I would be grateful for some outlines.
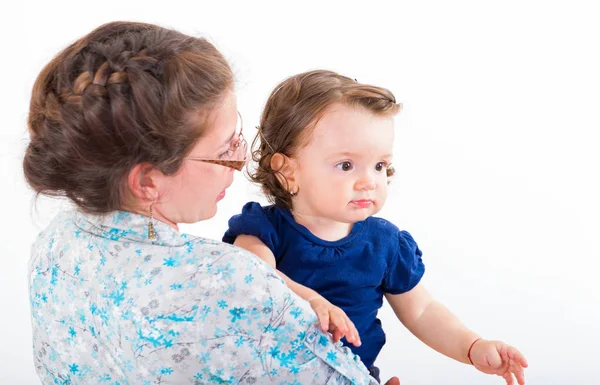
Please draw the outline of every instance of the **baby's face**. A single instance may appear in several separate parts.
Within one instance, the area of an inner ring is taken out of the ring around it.
[[[388,182],[385,169],[391,164],[394,135],[393,118],[375,115],[367,109],[336,104],[330,108],[314,127],[313,134],[308,144],[296,153],[297,168],[294,176],[300,192],[294,199],[294,211],[307,215],[312,215],[346,223],[351,223],[362,220],[378,212],[386,201]]]

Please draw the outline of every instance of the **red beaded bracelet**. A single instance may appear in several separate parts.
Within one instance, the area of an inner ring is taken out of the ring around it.
[[[470,356],[472,348],[475,344],[477,342],[483,338],[479,338],[475,340],[471,345],[468,351],[468,355],[467,355],[469,360],[472,366],[473,365],[474,367],[474,364]]]

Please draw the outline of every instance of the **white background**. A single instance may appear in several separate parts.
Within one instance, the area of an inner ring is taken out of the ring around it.
[[[422,247],[427,268],[424,284],[465,323],[488,339],[502,339],[520,348],[528,357],[527,384],[600,384],[600,288],[598,272],[600,221],[600,112],[600,14],[594,1],[482,1],[306,2],[249,2],[105,1],[97,2],[25,2],[2,5],[1,44],[0,203],[3,209],[0,224],[0,384],[38,384],[33,365],[26,275],[30,243],[58,208],[59,202],[41,199],[35,207],[23,180],[20,161],[27,142],[26,118],[32,83],[43,66],[62,48],[100,24],[115,20],[132,20],[156,23],[208,38],[228,57],[236,73],[239,105],[251,135],[269,91],[284,77],[313,68],[330,68],[362,81],[390,88],[405,108],[398,117],[395,165],[399,175],[382,215],[411,232]],[[502,384],[502,379],[486,376],[433,352],[406,331],[387,306],[380,313],[389,339],[378,361],[384,379],[399,375],[403,384]],[[183,231],[220,239],[229,217],[238,212],[245,201],[263,199],[240,174],[213,221],[182,227]]]

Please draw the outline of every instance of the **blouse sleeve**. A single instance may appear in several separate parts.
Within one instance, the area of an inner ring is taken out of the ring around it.
[[[425,267],[422,261],[422,252],[411,235],[405,231],[398,232],[398,247],[397,252],[392,254],[391,260],[388,263],[388,268],[384,279],[383,286],[384,292],[392,294],[401,294],[409,291],[417,285],[421,279],[425,271]]]
[[[219,324],[213,338],[226,345],[231,343],[236,355],[225,359],[232,365],[226,365],[225,374],[221,369],[220,377],[236,379],[236,383],[244,384],[249,383],[337,384],[376,385],[376,383],[358,357],[340,343],[334,343],[329,335],[322,332],[318,325],[317,318],[310,305],[292,292],[275,272],[252,255],[245,255],[242,259],[238,254],[235,258],[236,264],[236,273],[230,278],[236,281],[234,288],[222,293],[227,296],[221,299],[225,311],[222,317],[212,321]],[[206,373],[209,377],[216,372]]]
[[[260,239],[271,251],[275,253],[278,242],[278,236],[275,227],[270,220],[265,209],[258,203],[254,202],[250,202],[243,206],[242,213],[231,217],[228,223],[229,228],[224,235],[222,241],[228,243],[233,244],[237,237],[244,234],[254,236]]]

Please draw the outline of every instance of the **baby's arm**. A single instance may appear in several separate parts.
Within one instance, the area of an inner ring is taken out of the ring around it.
[[[256,255],[274,269],[276,269],[276,261],[273,253],[258,237],[242,234],[237,237],[234,242],[234,245],[245,249]],[[292,280],[283,273],[277,270],[278,274],[283,278],[286,284],[292,291],[305,300],[309,302],[313,299],[321,296],[317,292],[303,285],[297,283]]]
[[[515,348],[498,341],[489,341],[480,339],[478,335],[463,325],[460,320],[443,305],[435,300],[423,286],[419,284],[409,291],[401,294],[386,294],[387,299],[400,321],[418,338],[430,347],[443,354],[458,361],[469,364],[471,359],[477,369],[485,373],[498,375],[504,377],[508,385],[513,385],[513,372],[517,379],[519,384],[524,385],[524,373],[523,368],[527,366],[526,358]]]
[[[276,269],[276,264],[273,252],[257,237],[243,234],[236,237],[234,244],[235,246],[243,248],[253,253],[273,268],[283,279],[288,287],[296,294],[309,303],[317,315],[321,324],[322,330],[332,332],[334,340],[337,341],[345,335],[348,342],[360,347],[361,342],[357,331],[353,323],[339,307],[335,306],[315,291],[292,280],[283,273]]]

